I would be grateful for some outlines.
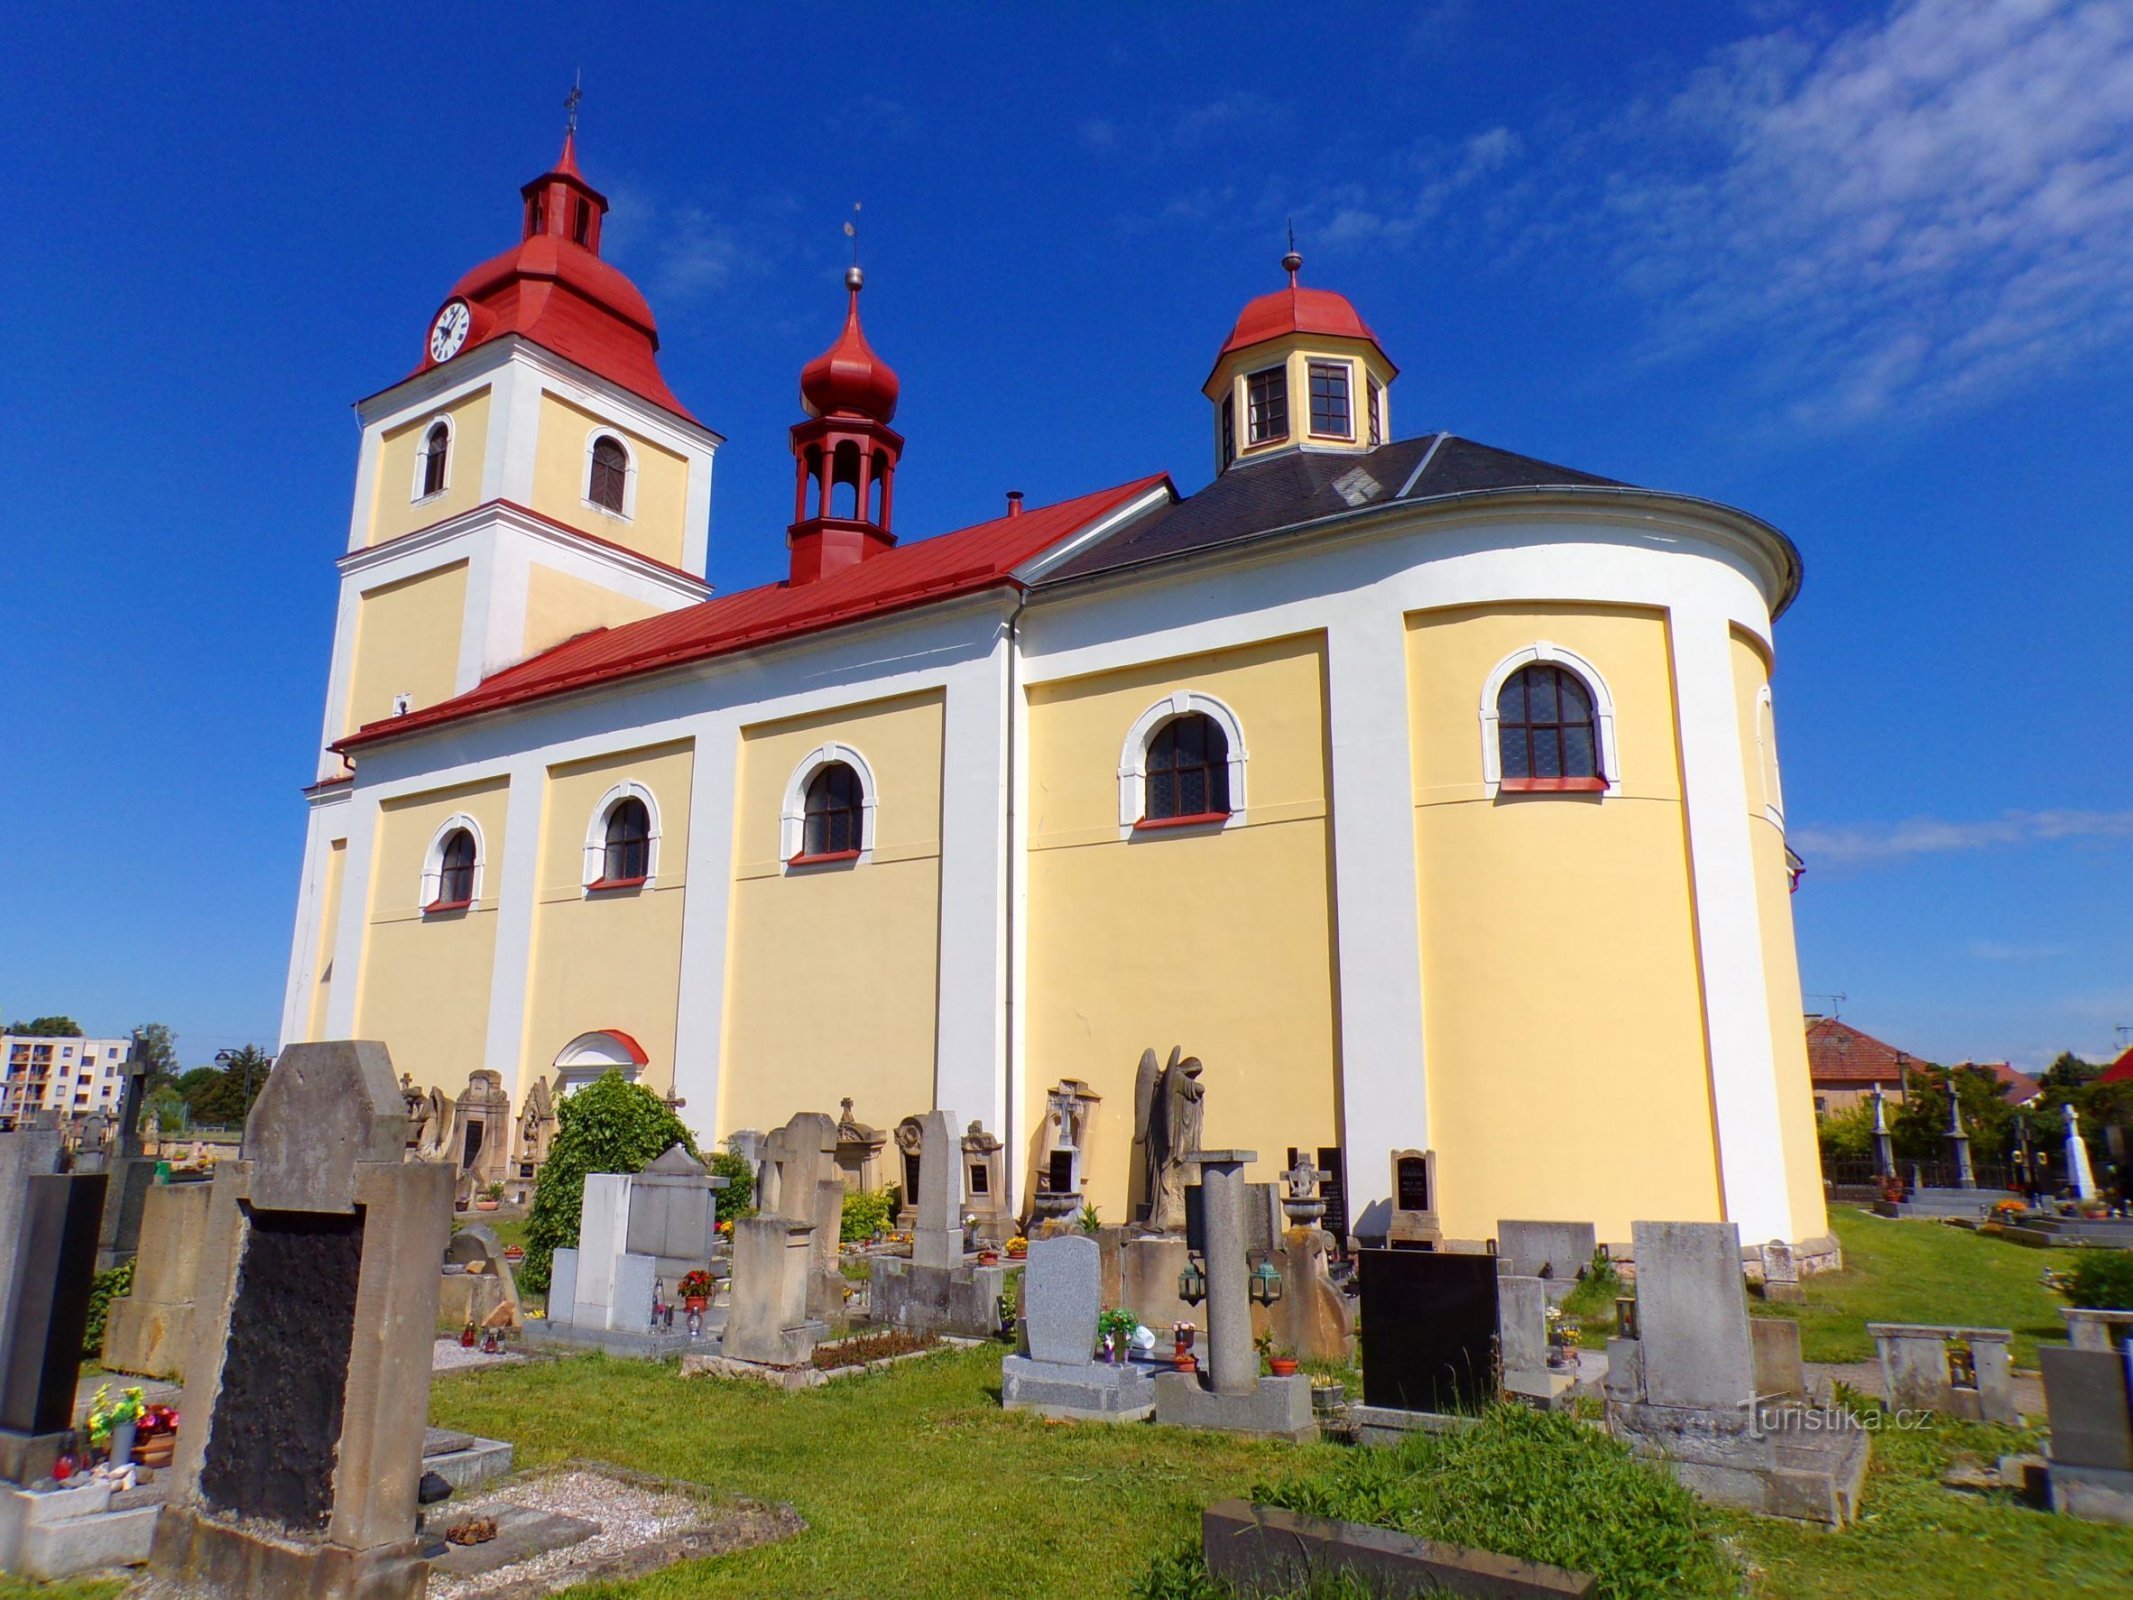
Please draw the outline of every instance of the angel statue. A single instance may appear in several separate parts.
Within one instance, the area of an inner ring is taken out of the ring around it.
[[[1159,1069],[1154,1049],[1145,1050],[1137,1072],[1134,1141],[1141,1149],[1148,1209],[1144,1224],[1155,1232],[1174,1233],[1184,1230],[1187,1155],[1201,1148],[1204,1086],[1199,1080],[1203,1066],[1197,1057],[1181,1059],[1181,1049],[1173,1046],[1168,1063]]]

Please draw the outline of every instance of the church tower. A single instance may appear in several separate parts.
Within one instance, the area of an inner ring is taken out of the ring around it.
[[[837,342],[802,368],[800,388],[807,419],[790,430],[796,475],[795,518],[788,531],[791,585],[799,586],[853,566],[892,547],[893,484],[904,438],[889,427],[901,392],[898,376],[869,346],[861,326],[859,300],[864,276],[856,263],[847,270],[848,313]]]
[[[1295,450],[1359,455],[1392,439],[1387,390],[1398,372],[1349,299],[1335,292],[1300,285],[1302,258],[1292,247],[1280,262],[1289,279],[1286,287],[1251,300],[1240,313],[1202,389],[1214,406],[1216,471],[1223,472],[1240,463]]]
[[[329,788],[347,771],[331,744],[360,727],[455,697],[502,668],[577,635],[704,600],[713,455],[722,439],[695,419],[669,388],[659,368],[657,323],[641,292],[600,253],[608,202],[579,169],[573,129],[553,167],[520,189],[517,244],[464,274],[422,327],[413,371],[356,406],[362,434],[347,552],[340,558],[341,592],[318,775]]]

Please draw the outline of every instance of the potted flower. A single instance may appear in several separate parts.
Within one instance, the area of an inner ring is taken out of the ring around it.
[[[1187,1319],[1173,1323],[1174,1365],[1178,1371],[1193,1372],[1197,1370],[1197,1358],[1193,1348],[1197,1330],[1196,1325]]]
[[[1270,1375],[1279,1378],[1293,1377],[1297,1373],[1298,1362],[1293,1352],[1286,1347],[1275,1343],[1270,1334],[1255,1341],[1255,1345],[1267,1359]]]
[[[498,1209],[506,1193],[506,1185],[500,1181],[490,1183],[483,1188],[473,1205],[477,1211],[492,1212]]]
[[[703,1312],[715,1291],[714,1281],[709,1273],[702,1269],[692,1269],[681,1278],[677,1291],[687,1312],[698,1314]]]
[[[985,1266],[998,1266],[1000,1259],[1000,1253],[997,1248],[987,1247],[979,1252],[980,1265]]]
[[[1028,1249],[1028,1239],[1019,1233],[1007,1240],[1006,1252],[1009,1259],[1021,1260],[1026,1258]]]
[[[515,1244],[505,1246],[503,1253],[506,1262],[515,1266],[523,1262],[525,1254],[524,1247]]]
[[[140,1387],[127,1387],[115,1402],[111,1397],[109,1385],[101,1385],[95,1393],[87,1420],[92,1447],[108,1449],[111,1465],[122,1468],[131,1462],[138,1428],[146,1409],[145,1395]]]
[[[137,1430],[134,1459],[144,1467],[161,1468],[170,1466],[174,1457],[179,1415],[175,1409],[166,1405],[151,1405],[146,1408]]]
[[[1139,1320],[1133,1312],[1124,1308],[1115,1308],[1102,1313],[1098,1325],[1100,1343],[1108,1349],[1110,1361],[1116,1366],[1126,1362],[1131,1341],[1139,1329]]]

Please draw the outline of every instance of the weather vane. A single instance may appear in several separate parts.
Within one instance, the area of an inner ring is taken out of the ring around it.
[[[566,133],[574,136],[578,125],[578,109],[582,101],[582,68],[574,74],[573,86],[564,102],[566,113]]]
[[[855,201],[853,206],[854,218],[843,223],[843,231],[852,242],[852,265],[856,268],[859,264],[859,247],[857,223],[856,219],[862,208],[862,203]]]

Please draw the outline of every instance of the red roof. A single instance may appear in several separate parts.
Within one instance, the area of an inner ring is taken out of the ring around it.
[[[1839,1085],[1861,1083],[1902,1084],[1904,1065],[1899,1056],[1912,1065],[1920,1064],[1887,1044],[1834,1018],[1823,1017],[1812,1020],[1806,1029],[1811,1078],[1815,1084]]]
[[[1216,359],[1215,367],[1236,351],[1295,333],[1363,340],[1385,355],[1377,337],[1346,297],[1334,291],[1300,286],[1296,278],[1301,259],[1293,254],[1283,259],[1290,272],[1289,285],[1251,300],[1241,312]]]
[[[847,318],[837,342],[804,366],[800,382],[803,405],[809,416],[858,415],[886,425],[893,419],[900,391],[900,380],[892,368],[872,350],[863,333],[859,312],[860,276],[856,266],[847,275],[850,298]]]
[[[2041,1094],[2043,1088],[2036,1078],[2011,1066],[2009,1062],[1962,1062],[1954,1070],[1973,1069],[1990,1074],[2004,1088],[2004,1097],[2010,1105],[2026,1105]]]
[[[1124,485],[897,547],[812,582],[768,584],[618,627],[593,629],[489,677],[467,693],[406,715],[368,723],[333,747],[345,751],[385,738],[599,684],[761,646],[1012,582],[1013,569],[1157,486],[1168,486],[1168,475],[1156,474]]]
[[[2133,1082],[2133,1047],[2129,1047],[2116,1061],[2106,1068],[2096,1081],[2106,1083]]]
[[[468,301],[473,325],[459,353],[510,334],[520,335],[678,416],[697,422],[667,386],[657,364],[658,335],[651,307],[629,278],[597,255],[598,231],[589,234],[591,247],[578,243],[566,231],[533,231],[529,219],[526,234],[517,245],[464,274],[447,298]],[[604,216],[606,202],[577,171],[572,140],[567,142],[555,169],[524,187],[527,196],[544,187],[585,197]],[[424,356],[410,377],[440,365],[429,356],[426,330]]]

